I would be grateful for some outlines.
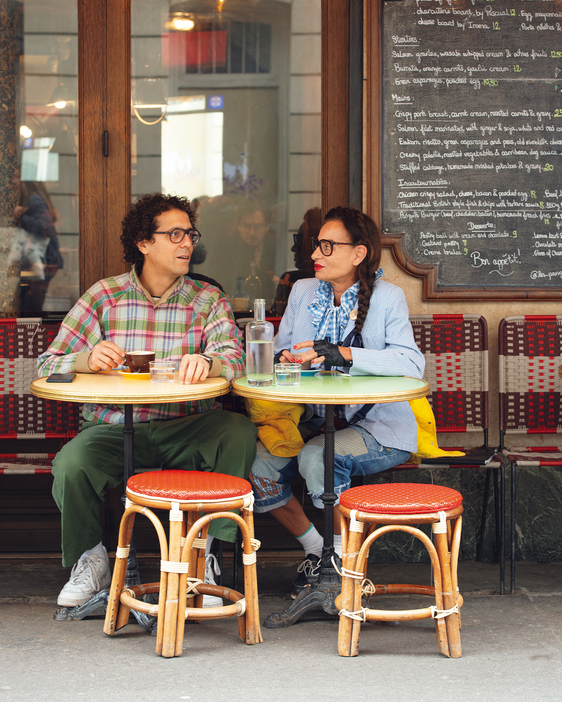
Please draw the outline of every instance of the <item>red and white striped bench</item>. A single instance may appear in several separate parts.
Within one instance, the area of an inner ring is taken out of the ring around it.
[[[63,445],[78,433],[81,422],[81,408],[78,404],[52,401],[34,397],[29,390],[30,383],[37,375],[37,357],[48,348],[58,332],[59,322],[44,321],[38,318],[0,319],[0,474],[24,474],[28,475],[50,473],[54,456]]]

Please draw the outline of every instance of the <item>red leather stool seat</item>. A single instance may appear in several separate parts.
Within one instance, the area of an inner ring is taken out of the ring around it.
[[[458,491],[443,486],[413,483],[386,483],[388,484],[364,485],[346,490],[340,497],[340,504],[346,508],[366,512],[389,514],[421,514],[454,509],[460,506],[463,500],[462,496]]]
[[[164,471],[153,471],[135,475],[128,480],[127,488],[131,493],[156,499],[178,501],[201,501],[226,500],[245,496],[251,493],[252,489],[250,483],[242,478],[213,472],[174,470],[166,470]]]

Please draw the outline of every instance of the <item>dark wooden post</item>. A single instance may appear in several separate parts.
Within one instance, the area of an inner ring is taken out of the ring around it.
[[[19,313],[19,265],[8,266],[8,260],[16,233],[14,212],[20,197],[20,182],[18,164],[18,146],[19,140],[17,115],[18,111],[19,60],[23,40],[22,33],[22,3],[11,0],[0,0],[0,29],[4,39],[0,56],[0,162],[2,166],[0,170],[0,272],[0,317],[17,317]]]

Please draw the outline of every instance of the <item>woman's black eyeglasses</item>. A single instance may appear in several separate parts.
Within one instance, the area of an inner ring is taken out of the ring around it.
[[[181,243],[184,239],[187,234],[190,238],[194,246],[199,242],[201,238],[201,234],[197,230],[193,228],[189,229],[185,229],[177,227],[169,231],[159,232],[154,232],[154,234],[167,234],[169,237],[171,242],[175,244]]]
[[[316,238],[311,238],[312,248],[313,251],[320,247],[321,251],[324,256],[330,256],[333,252],[333,247],[341,245],[351,246],[355,246],[357,244],[346,242],[337,242],[325,239],[320,240]]]

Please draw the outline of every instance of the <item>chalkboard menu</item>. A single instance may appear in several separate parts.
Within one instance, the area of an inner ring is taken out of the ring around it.
[[[548,0],[397,0],[384,3],[383,83],[384,99],[383,233],[402,233],[408,260],[413,264],[436,266],[435,290],[513,288],[532,290],[562,288],[562,2]]]

